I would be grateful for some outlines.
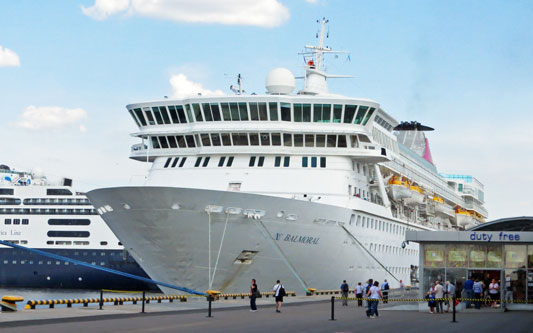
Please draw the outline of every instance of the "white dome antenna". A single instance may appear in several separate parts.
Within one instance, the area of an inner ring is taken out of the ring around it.
[[[295,88],[295,80],[294,76],[291,71],[285,68],[274,68],[276,69],[271,70],[267,76],[265,84],[267,92],[273,95],[287,95],[291,93]]]

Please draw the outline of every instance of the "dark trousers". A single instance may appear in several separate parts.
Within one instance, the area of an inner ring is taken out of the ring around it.
[[[382,292],[383,296],[383,303],[388,303],[388,291],[384,291]]]
[[[256,296],[251,296],[250,298],[250,302],[251,310],[257,310],[256,301]]]
[[[358,300],[358,307],[362,307],[363,306],[363,302],[362,299],[363,295],[362,293],[358,293],[357,295],[356,293],[356,296]]]
[[[475,307],[476,309],[480,309],[481,297],[481,293],[474,293],[474,297],[473,297],[475,300]]]

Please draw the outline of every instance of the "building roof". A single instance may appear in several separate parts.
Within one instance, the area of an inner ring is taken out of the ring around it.
[[[467,230],[468,231],[533,231],[533,216],[522,216],[520,217],[503,218],[497,220],[484,223],[476,226]]]

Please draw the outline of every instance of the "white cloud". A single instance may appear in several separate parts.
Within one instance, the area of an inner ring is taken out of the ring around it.
[[[10,49],[6,48],[3,48],[0,44],[0,67],[9,66],[20,66],[20,61],[18,56],[15,52]]]
[[[182,74],[171,75],[170,82],[173,92],[172,97],[177,98],[183,98],[187,97],[198,96],[199,93],[204,96],[222,96],[225,94],[220,90],[216,90],[212,91],[204,88],[201,83],[195,82],[188,79],[186,75]]]
[[[92,7],[82,7],[83,13],[95,19],[104,19],[110,16],[121,13],[134,14],[159,19],[190,23],[212,23],[234,25],[247,25],[265,27],[274,27],[280,25],[290,18],[289,10],[277,0],[96,0]]]
[[[317,2],[317,0],[305,0],[306,2],[312,4],[316,4]]]
[[[69,109],[57,106],[38,107],[34,106],[28,106],[22,114],[19,121],[11,124],[12,126],[32,130],[53,130],[71,127],[78,128],[81,133],[88,131],[85,126],[80,123],[87,118],[87,112],[81,108]]]

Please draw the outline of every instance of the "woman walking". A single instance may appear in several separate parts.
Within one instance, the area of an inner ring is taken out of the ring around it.
[[[499,293],[499,285],[494,278],[489,285],[489,295],[492,301],[492,303],[491,307],[497,308],[498,307]]]
[[[250,302],[251,310],[249,311],[253,312],[257,311],[256,300],[256,299],[258,295],[258,289],[257,284],[255,279],[252,279],[251,283],[250,292]]]
[[[369,298],[371,312],[370,310],[370,318],[374,319],[376,317],[379,300],[379,299],[383,297],[382,294],[381,290],[379,286],[379,282],[375,281],[372,287],[370,287],[369,292],[368,290],[367,297]]]

